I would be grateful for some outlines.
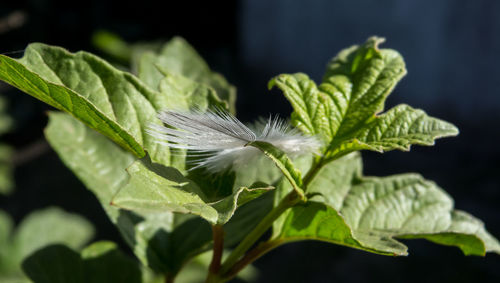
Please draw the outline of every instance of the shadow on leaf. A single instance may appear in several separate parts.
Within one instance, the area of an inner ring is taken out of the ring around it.
[[[142,273],[139,262],[125,255],[117,249],[116,245],[112,242],[102,241],[93,244],[86,248],[80,254],[65,246],[59,244],[47,246],[35,252],[23,261],[22,267],[27,276],[36,283],[83,283],[87,282],[100,283],[110,282],[125,283],[141,283]]]

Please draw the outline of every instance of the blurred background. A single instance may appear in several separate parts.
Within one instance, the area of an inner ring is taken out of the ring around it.
[[[457,125],[461,132],[458,137],[438,141],[434,147],[413,147],[411,153],[393,152],[384,154],[364,153],[366,175],[386,175],[408,172],[419,172],[426,178],[434,180],[456,200],[456,208],[467,211],[483,220],[492,234],[500,238],[500,130],[500,1],[480,0],[403,1],[399,0],[312,1],[258,0],[226,1],[104,1],[20,0],[12,1],[2,0],[0,7],[0,53],[19,58],[27,44],[37,41],[62,46],[72,51],[84,50],[103,55],[91,43],[92,34],[98,30],[107,30],[117,34],[129,42],[163,40],[179,35],[187,39],[201,54],[213,69],[221,73],[238,88],[237,108],[239,118],[247,122],[274,112],[286,117],[291,111],[291,107],[278,90],[267,91],[267,83],[270,78],[281,73],[304,72],[319,82],[327,61],[341,49],[353,44],[362,43],[371,35],[386,37],[384,47],[398,50],[405,57],[408,73],[388,99],[387,108],[400,103],[406,103]],[[406,258],[383,257],[325,243],[305,242],[287,245],[269,253],[254,264],[262,271],[260,282],[500,282],[500,255],[488,255],[484,258],[463,256],[459,249],[439,246],[423,241],[406,241],[411,255]],[[7,111],[15,125],[1,140],[14,147],[15,191],[8,196],[0,196],[0,209],[5,210],[18,221],[35,209],[54,205],[82,215],[94,223],[97,229],[96,239],[110,239],[125,245],[95,198],[62,163],[44,141],[43,132],[47,119],[45,113],[50,107],[2,83],[0,89],[8,104]]]

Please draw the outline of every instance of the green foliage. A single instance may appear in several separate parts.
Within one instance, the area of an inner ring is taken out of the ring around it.
[[[197,52],[183,39],[179,37],[175,37],[163,46],[159,53],[151,52],[146,52],[141,58],[139,62],[138,77],[148,85],[154,89],[158,88],[165,77],[173,76],[175,77],[182,76],[214,90],[220,98],[228,103],[227,106],[231,112],[235,112],[236,89],[226,81],[224,77],[217,73],[211,71],[209,67]]]
[[[421,110],[416,110],[406,105],[399,105],[381,115],[376,114],[383,110],[385,99],[395,85],[406,72],[403,60],[396,51],[377,48],[382,39],[370,38],[364,45],[352,47],[342,51],[329,62],[322,84],[318,87],[305,74],[281,75],[271,81],[269,86],[278,85],[293,105],[292,121],[303,133],[318,135],[326,142],[321,158],[317,158],[308,181],[307,192],[311,197],[310,202],[294,207],[274,225],[273,240],[280,244],[301,239],[316,239],[387,255],[407,255],[406,246],[393,238],[424,238],[438,243],[459,246],[465,254],[483,255],[488,251],[500,252],[500,246],[497,240],[487,233],[480,221],[463,212],[453,210],[452,199],[435,184],[412,173],[382,178],[361,176],[361,157],[356,154],[337,159],[353,151],[367,149],[381,152],[394,149],[409,150],[411,144],[432,145],[436,138],[455,135],[459,132],[452,124],[428,116]],[[287,191],[286,185],[278,191]]]
[[[272,188],[265,184],[258,183],[249,188],[243,187],[234,190],[232,194],[211,204],[209,199],[195,183],[185,177],[173,167],[164,167],[160,165],[151,164],[149,161],[135,161],[127,170],[130,175],[129,182],[117,192],[112,201],[112,205],[136,211],[155,212],[160,212],[167,211],[197,215],[205,219],[213,224],[225,224],[233,215],[237,207],[242,205],[258,197]]]
[[[22,282],[26,281],[20,270],[20,264],[25,257],[38,250],[48,245],[55,244],[65,245],[75,249],[79,249],[93,237],[94,231],[93,227],[88,221],[77,215],[68,213],[56,208],[47,208],[47,209],[36,211],[25,217],[15,230],[11,218],[4,212],[0,210],[0,281],[5,282]]]
[[[92,39],[92,43],[95,47],[117,60],[121,63],[129,63],[134,52],[134,47],[129,45],[124,41],[117,35],[107,31],[103,30],[99,30],[93,34]]]
[[[450,197],[434,183],[426,180],[415,174],[404,174],[381,178],[361,176],[361,159],[359,154],[352,154],[327,164],[311,183],[308,191],[312,196],[311,201],[303,205],[292,208],[277,234],[275,230],[275,240],[282,243],[304,239],[314,239],[339,244],[386,255],[407,255],[407,247],[393,238],[423,238],[442,244],[458,246],[467,255],[483,255],[489,251],[500,252],[500,244],[484,230],[484,225],[478,220],[464,212],[453,210],[453,203]]]
[[[97,197],[111,220],[117,227],[138,258],[145,264],[158,271],[176,273],[178,268],[192,255],[207,250],[210,240],[210,228],[200,219],[190,219],[179,215],[175,215],[168,211],[163,213],[157,214],[135,212],[131,213],[111,205],[110,202],[119,189],[127,184],[129,176],[126,170],[134,161],[134,156],[125,151],[103,136],[95,132],[66,114],[60,113],[51,113],[49,125],[46,130],[46,135],[49,142],[58,153],[62,160]],[[184,245],[178,245],[178,241],[182,239]],[[189,227],[197,229],[188,231]],[[174,233],[174,227],[178,229]],[[176,259],[172,260],[174,254]]]
[[[188,110],[196,108],[202,110],[224,108],[234,113],[235,89],[221,76],[213,71],[184,39],[175,38],[163,45],[129,45],[111,34],[101,33],[95,36],[95,44],[121,62],[131,62],[132,73],[121,71],[99,58],[86,52],[70,53],[61,48],[38,44],[29,45],[23,58],[16,60],[0,54],[0,79],[69,114],[52,111],[45,134],[49,142],[63,161],[97,198],[141,263],[154,271],[138,267],[135,262],[120,253],[112,243],[98,243],[79,253],[63,246],[54,246],[38,251],[25,261],[24,267],[28,275],[37,282],[75,273],[75,282],[103,282],[123,278],[139,282],[154,282],[160,273],[170,280],[180,273],[179,280],[200,281],[199,271],[209,269],[208,282],[222,282],[231,279],[244,267],[269,250],[285,243],[303,240],[319,240],[384,255],[407,255],[407,247],[399,240],[418,238],[459,248],[467,255],[483,255],[487,252],[500,253],[500,243],[485,230],[483,223],[466,213],[454,209],[452,199],[434,183],[414,174],[404,174],[380,178],[363,176],[360,150],[384,151],[409,150],[411,145],[432,145],[437,138],[457,135],[459,130],[453,125],[406,105],[399,105],[383,113],[386,98],[406,72],[404,60],[395,50],[377,48],[384,39],[372,37],[363,45],[346,48],[331,60],[319,86],[303,73],[279,75],[270,81],[269,87],[278,86],[293,106],[291,123],[306,135],[315,136],[322,141],[321,150],[293,160],[272,144],[260,141],[250,142],[246,145],[256,147],[267,157],[245,168],[212,175],[201,169],[190,170],[185,151],[170,149],[157,143],[146,131],[150,123],[161,124],[155,113],[163,109]],[[62,273],[44,262],[47,257],[69,266]],[[237,245],[219,259],[214,251],[211,265],[206,252],[211,249],[222,253],[222,248]],[[221,235],[213,234],[210,226],[224,229],[224,243],[217,245]],[[274,230],[270,239],[254,245],[271,226]],[[11,224],[6,220],[0,223],[8,231]],[[0,245],[9,237],[0,233]]]
[[[301,174],[299,170],[295,168],[292,162],[285,153],[268,143],[264,142],[257,141],[249,144],[259,149],[275,163],[278,168],[282,171],[283,175],[289,182],[298,195],[303,196],[304,192],[301,187],[302,187],[302,181]]]
[[[137,261],[127,256],[120,251],[114,243],[106,241],[100,241],[92,244],[84,249],[79,253],[64,245],[51,245],[37,251],[24,260],[22,265],[23,269],[30,279],[37,283],[95,282],[96,283],[116,282],[131,283],[138,283],[143,282],[143,277],[147,278]],[[149,282],[154,282],[151,278]]]
[[[145,180],[149,183],[139,184],[145,191],[133,191],[134,182],[129,182],[129,175],[126,170],[135,161],[135,157],[101,135],[93,131],[67,114],[53,112],[49,114],[49,125],[46,130],[46,137],[63,161],[98,198],[111,220],[118,228],[125,239],[141,262],[157,271],[172,274],[176,274],[182,265],[193,256],[205,251],[210,248],[211,234],[209,225],[201,219],[179,214],[171,214],[176,210],[171,207],[162,213],[153,213],[140,209],[131,213],[110,204],[115,195],[118,197],[129,192],[138,194],[147,195],[151,192],[147,184],[151,184],[152,180]],[[231,238],[227,241],[236,242],[244,236],[253,223],[257,222],[263,215],[247,210],[247,213],[236,217],[242,224],[229,222],[226,231]],[[152,174],[154,180],[167,183],[153,171],[143,171],[147,174]],[[235,208],[234,203],[226,203],[226,211],[234,212]],[[170,170],[175,172],[175,168],[167,168],[157,165],[157,168]],[[223,214],[220,218],[226,222],[229,215]],[[136,167],[141,168],[141,162],[136,161]],[[188,180],[178,173],[177,178]],[[236,197],[242,192],[238,192],[232,195]],[[175,189],[182,195],[183,191]],[[125,188],[123,192],[119,190]]]
[[[364,45],[351,47],[342,51],[329,62],[322,82],[318,87],[306,74],[280,75],[270,81],[269,87],[276,85],[281,89],[294,108],[292,115],[292,123],[306,134],[320,136],[325,143],[326,148],[323,158],[329,161],[351,152],[365,149],[383,152],[394,149],[409,150],[410,144],[433,145],[435,138],[457,135],[459,131],[451,124],[438,119],[429,117],[421,110],[416,110],[406,105],[400,105],[379,116],[377,113],[383,111],[385,100],[398,81],[406,74],[405,64],[400,54],[393,50],[387,49],[378,50],[378,44],[384,40],[372,37]]]

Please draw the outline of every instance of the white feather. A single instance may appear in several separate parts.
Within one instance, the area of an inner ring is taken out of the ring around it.
[[[255,141],[264,141],[272,144],[286,153],[292,156],[309,153],[316,153],[321,145],[316,138],[303,136],[298,130],[289,128],[288,123],[276,117],[270,117],[266,124],[260,130],[252,130],[228,112],[221,110],[203,112],[199,110],[184,112],[168,110],[159,113],[158,118],[169,127],[151,124],[147,132],[160,143],[176,149],[187,149],[189,156],[193,157],[193,169],[203,167],[213,172],[221,171],[230,168],[237,168],[251,163],[254,158],[261,155],[259,150],[246,144]]]

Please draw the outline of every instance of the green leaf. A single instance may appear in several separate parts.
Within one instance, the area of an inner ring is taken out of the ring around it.
[[[151,214],[147,213],[131,213],[110,205],[110,201],[120,188],[127,184],[129,176],[125,170],[134,162],[135,158],[98,133],[93,131],[78,121],[62,113],[49,113],[49,124],[45,132],[47,139],[63,161],[96,196],[112,221],[118,228],[126,241],[143,264],[161,273],[175,274],[189,258],[210,248],[211,230],[208,223],[198,218],[194,218],[168,212]]]
[[[72,54],[61,48],[51,47],[41,44],[30,44],[26,50],[23,58],[16,60],[3,55],[0,56],[0,79],[52,106],[70,113],[91,127],[99,131],[138,156],[144,156],[144,151],[141,146],[142,138],[142,133],[138,123],[139,114],[151,106],[141,92],[144,87],[132,76],[116,70],[107,63],[88,53],[82,52]],[[154,117],[154,109],[151,109],[151,116]],[[154,96],[154,92],[149,92],[150,96]],[[132,116],[131,112],[137,114]]]
[[[396,254],[400,255],[405,253],[404,245],[400,245],[395,241],[391,241],[390,239],[370,237],[363,237],[362,240],[369,240],[370,246],[366,246],[356,239],[356,235],[345,222],[342,216],[335,210],[325,204],[312,201],[294,207],[289,211],[280,234],[272,240],[282,243],[304,240],[317,240],[375,252],[388,255]]]
[[[0,226],[1,230],[0,241],[0,279],[17,277],[22,278],[20,271],[20,266],[21,262],[26,256],[43,247],[52,244],[58,243],[67,245],[75,249],[79,249],[93,237],[94,231],[93,226],[85,219],[77,215],[65,212],[57,208],[49,208],[33,212],[23,219],[14,232],[12,232],[12,220],[4,213],[0,214]]]
[[[262,156],[253,161],[252,166],[246,166],[233,171],[229,171],[217,174],[208,174],[204,169],[200,169],[189,171],[188,178],[195,181],[213,206],[219,211],[219,221],[224,223],[228,220],[230,221],[223,226],[226,232],[225,243],[228,247],[237,242],[249,233],[252,229],[272,207],[272,194],[264,194],[275,187],[267,184],[276,184],[283,176],[280,171],[269,158]],[[222,205],[226,206],[226,208],[219,207]]]
[[[238,208],[261,196],[270,190],[275,188],[264,183],[257,182],[253,184],[249,187],[241,187],[233,191],[231,195],[211,204],[218,212],[218,223],[223,224],[227,223],[232,217],[237,209]]]
[[[17,228],[13,240],[19,259],[21,259],[33,251],[50,243],[60,243],[76,249],[81,247],[93,237],[94,231],[92,224],[80,216],[68,213],[56,208],[49,208],[34,212],[24,218]]]
[[[10,239],[14,225],[13,221],[10,216],[6,213],[0,209],[0,279],[4,279],[9,273],[13,273],[10,271],[16,268],[16,262],[10,258],[10,253],[12,249],[11,245]]]
[[[0,210],[0,245],[4,245],[7,243],[13,228],[13,221],[10,216],[6,213],[4,211]],[[2,250],[0,250],[1,254]]]
[[[451,222],[447,231],[434,234],[423,233],[417,235],[411,234],[400,236],[400,238],[409,239],[423,238],[441,245],[456,246],[460,248],[465,255],[483,255],[484,257],[485,252],[491,252],[500,253],[500,245],[497,239],[496,239],[485,230],[484,225],[480,220],[465,212],[457,210],[451,211]]]
[[[308,188],[308,194],[314,200],[326,203],[338,210],[342,205],[343,199],[351,188],[353,183],[362,178],[362,161],[360,153],[352,153],[341,158],[322,167],[317,175],[311,182]]]
[[[283,176],[280,171],[269,158],[263,157],[254,161],[253,165],[240,169],[235,172],[235,178],[233,187],[233,191],[243,189],[244,193],[247,185],[257,180],[261,180],[261,182],[256,182],[249,188],[259,188],[251,194],[254,198],[246,203],[238,203],[236,209],[228,222],[224,225],[225,235],[224,243],[226,247],[231,247],[236,244],[255,228],[260,221],[273,207],[273,202],[274,192],[265,193],[276,185]],[[273,184],[273,187],[264,184]],[[230,198],[225,199],[230,201]]]
[[[294,189],[289,181],[285,178],[281,178],[277,183],[276,188],[274,191],[273,200],[273,207],[280,205],[281,201]],[[298,167],[296,168],[301,172],[306,172],[310,169],[312,164],[313,158],[306,155],[301,157],[294,160],[294,164]],[[280,233],[284,223],[290,210],[286,210],[280,217],[273,222],[272,234],[271,238],[276,237]],[[315,195],[306,194],[306,199]]]
[[[211,88],[180,75],[176,75],[165,73],[160,81],[159,88],[161,95],[158,99],[162,105],[168,105],[167,109],[174,109],[178,111],[187,111],[195,109],[227,109],[227,103],[218,97],[214,89]],[[170,157],[170,161],[169,165],[178,169],[184,172],[185,166],[185,151],[181,150],[176,150]],[[165,146],[163,146],[164,151],[169,149]]]
[[[174,168],[170,167],[157,168],[148,167],[139,161],[132,164],[127,170],[131,177],[128,184],[121,188],[112,200],[112,204],[119,207],[135,211],[158,212],[163,212],[167,211],[194,214],[200,216],[210,222],[216,224],[218,216],[217,211],[204,201],[200,196],[205,197],[197,185],[185,177],[178,171]]]
[[[156,41],[138,42],[130,44],[125,41],[118,35],[105,30],[97,30],[92,36],[92,43],[94,47],[104,53],[108,56],[122,64],[126,64],[130,65],[131,74],[137,74],[138,66],[142,56],[147,52],[157,52],[161,49],[162,43],[161,41]]]
[[[388,236],[393,237],[402,236],[416,238],[429,238],[442,239],[439,241],[449,241],[448,244],[460,246],[465,254],[482,255],[489,251],[500,252],[500,244],[487,233],[481,221],[457,211],[453,210],[453,201],[445,192],[434,183],[426,180],[416,174],[404,174],[381,178],[364,177],[360,184],[353,186],[344,199],[344,203],[340,211],[345,218],[347,223],[355,230],[365,232],[375,230]],[[475,241],[471,241],[471,236],[475,236]],[[466,242],[461,241],[466,238]]]
[[[195,109],[200,110],[212,108],[213,109],[227,109],[227,103],[219,98],[213,89],[204,85],[182,76],[165,73],[159,83],[159,90],[161,94],[158,98],[159,103],[169,106],[164,109],[174,109],[178,111],[187,111]],[[186,158],[184,150],[176,150],[170,156],[169,163],[163,163],[164,165],[168,165],[178,169],[185,173],[185,165]],[[160,146],[160,150],[168,151],[168,147],[164,146]]]
[[[224,226],[225,235],[224,242],[225,247],[231,248],[251,232],[260,221],[270,212],[273,207],[273,192],[263,194],[263,195],[243,205],[239,206],[232,217]]]
[[[203,109],[214,108],[214,109],[221,108],[226,109],[227,107],[226,103],[218,97],[214,89],[183,76],[175,74],[165,73],[159,85],[160,92],[164,95],[164,99],[168,101],[170,109],[183,110],[188,110],[194,107]]]
[[[117,35],[113,33],[104,30],[100,30],[95,32],[92,36],[92,44],[98,49],[104,52],[122,63],[129,63],[133,52],[131,46],[124,41]]]
[[[387,49],[378,49],[378,45],[385,40],[372,37],[364,45],[351,47],[342,51],[330,61],[321,84],[317,86],[307,75],[299,73],[290,75],[286,74],[278,76],[270,81],[269,87],[278,86],[292,105],[294,111],[292,115],[292,124],[308,135],[315,135],[322,139],[325,145],[323,158],[327,162],[353,151],[365,149],[379,151],[384,151],[396,149],[403,150],[408,150],[411,144],[432,145],[437,138],[456,135],[458,131],[454,126],[446,122],[427,116],[423,111],[414,109],[405,105],[400,105],[379,116],[375,114],[384,110],[384,103],[387,97],[397,83],[406,73],[405,64],[400,54],[393,50]]]
[[[253,146],[257,148],[262,151],[265,155],[271,159],[280,170],[296,192],[300,196],[304,197],[304,192],[302,188],[302,180],[300,171],[294,167],[293,163],[284,152],[280,150],[272,145],[266,142],[259,141],[249,142],[248,146]]]
[[[385,100],[397,83],[406,73],[405,65],[402,57],[397,51],[389,49],[378,49],[378,45],[386,40],[382,38],[370,37],[366,43],[358,47],[353,47],[343,50],[329,62],[320,89],[330,95],[335,104],[330,113],[340,114],[339,119],[329,117],[333,125],[332,130],[336,136],[342,136],[363,126],[366,121],[372,118],[374,114],[383,110]]]
[[[327,164],[310,184],[308,193],[311,197],[311,201],[303,205],[292,208],[282,226],[275,226],[274,239],[280,243],[308,239],[325,241],[386,255],[407,255],[407,247],[394,238],[424,238],[440,244],[457,246],[467,255],[483,255],[489,251],[500,253],[500,244],[486,231],[482,222],[467,214],[453,209],[453,201],[445,192],[434,183],[426,180],[415,174],[404,174],[381,178],[361,176],[361,160],[359,155],[352,154]]]
[[[139,157],[144,157],[146,149],[153,161],[169,166],[172,157],[168,148],[157,144],[154,138],[145,133],[148,123],[162,124],[156,117],[157,111],[170,107],[171,101],[182,100],[187,95],[176,97],[168,97],[149,88],[133,75],[116,69],[98,57],[86,52],[71,53],[61,48],[36,43],[29,45],[23,58],[16,60],[0,54],[0,79],[41,100],[76,117],[90,127],[102,133]],[[196,92],[198,106],[203,109],[207,102],[203,103],[203,94],[208,100],[209,93]]]
[[[63,245],[52,245],[39,250],[27,258],[23,263],[23,269],[26,273],[35,283],[80,282],[89,282],[102,283],[109,282],[142,283],[142,271],[137,261],[127,256],[120,251],[114,243],[106,241],[101,241],[93,244],[87,247],[79,254],[68,247]]]
[[[329,153],[329,158],[334,158],[338,155],[343,155],[353,151],[365,149],[381,152],[396,149],[404,151],[409,151],[412,144],[426,145],[429,146],[434,145],[434,140],[443,137],[454,136],[458,134],[458,129],[453,125],[445,121],[427,116],[425,112],[421,110],[415,109],[407,105],[398,105],[385,113],[377,117],[371,122],[360,130],[352,135],[353,139],[343,141],[337,148]]]
[[[126,184],[128,180],[128,176],[125,170],[135,159],[133,155],[122,150],[103,136],[91,130],[68,115],[58,112],[49,112],[49,123],[45,131],[45,135],[49,143],[59,155],[62,160],[96,196],[103,206],[114,223],[120,215],[120,211],[110,206],[109,203],[118,189]]]
[[[139,265],[139,262],[127,256],[119,250],[115,243],[107,241],[101,241],[92,244],[84,249],[81,253],[81,257],[83,261],[84,278],[84,282],[102,283],[113,282],[118,282],[129,283],[135,282],[139,283],[142,282],[141,275],[142,272]]]
[[[35,253],[29,256],[23,263],[23,269],[27,276],[36,283],[65,283],[69,282],[80,283],[84,283],[84,268],[79,254],[68,247],[63,245],[51,245],[35,252]]]
[[[406,255],[406,247],[393,238],[398,237],[412,237],[425,238],[440,243],[459,246],[465,253],[483,255],[487,250],[498,251],[498,244],[484,229],[483,224],[471,217],[460,217],[462,223],[457,225],[457,212],[452,210],[452,200],[436,185],[415,175],[402,175],[378,179],[361,177],[361,162],[358,156],[350,155],[340,160],[328,163],[351,152],[364,149],[383,151],[396,149],[409,150],[411,144],[432,145],[436,138],[456,135],[459,131],[451,124],[428,116],[422,111],[402,104],[381,115],[375,115],[384,109],[384,102],[390,92],[406,72],[403,59],[396,51],[385,49],[379,50],[378,45],[383,39],[372,37],[363,46],[354,46],[342,51],[329,62],[322,84],[318,86],[304,74],[281,75],[270,81],[269,87],[276,85],[282,90],[294,109],[291,122],[306,134],[318,136],[325,144],[323,156],[315,161],[314,166],[322,169],[308,185],[308,197],[313,201],[293,208],[274,224],[273,237],[278,243],[301,239],[317,239],[384,254]],[[280,185],[276,196],[278,201],[288,189]]]
[[[291,116],[291,120],[292,124],[306,134],[311,136],[318,135],[324,140],[329,141],[332,137],[330,126],[327,117],[328,105],[329,101],[327,96],[319,91],[315,83],[306,75],[302,73],[298,73],[290,75],[283,74],[270,80],[268,87],[270,89],[276,85],[282,90],[285,96],[292,105],[294,111]]]
[[[128,184],[120,189],[113,199],[112,204],[122,208],[129,209],[135,211],[158,212],[163,212],[168,211],[180,213],[186,213],[200,216],[213,224],[224,224],[230,219],[237,207],[259,196],[271,188],[264,184],[258,184],[259,186],[248,188],[243,187],[236,190],[230,195],[216,202],[209,203],[207,198],[201,189],[193,182],[185,177],[178,171],[175,168],[152,164],[144,160],[141,162],[135,162],[128,168],[128,172],[131,176]]]
[[[130,213],[110,205],[110,201],[117,192],[128,183],[129,176],[125,170],[135,159],[132,155],[124,151],[103,136],[93,131],[69,116],[62,113],[49,113],[49,125],[45,132],[47,139],[63,161],[96,196],[112,221],[118,228],[141,262],[157,271],[174,275],[188,259],[209,249],[211,242],[211,229],[208,223],[199,218],[167,212],[161,213]],[[269,209],[267,198],[261,197],[244,205],[236,211],[235,218],[224,227],[228,235],[226,243],[229,245],[239,241],[263,216]],[[228,206],[226,212],[232,212],[233,206]],[[234,194],[227,199],[233,198],[238,194]],[[227,218],[227,213],[223,216]]]
[[[146,53],[142,56],[139,65],[139,78],[145,82],[146,84],[154,89],[158,88],[165,74],[180,75],[199,83],[210,87],[214,89],[220,99],[227,101],[229,110],[234,113],[235,109],[236,91],[235,87],[230,84],[219,74],[211,71],[207,64],[195,50],[192,46],[191,46],[183,39],[179,37],[175,37],[164,45],[161,51],[157,54],[152,52]]]
[[[235,182],[233,186],[237,188],[247,186],[258,180],[263,183],[270,184],[275,184],[279,179],[283,177],[280,171],[270,159],[263,156],[253,161],[252,166],[248,166],[235,170]]]
[[[221,172],[217,174],[210,174],[206,169],[202,168],[189,171],[187,177],[196,182],[206,197],[208,202],[218,202],[225,198],[230,201],[231,198],[226,198],[231,195],[234,196],[240,191],[246,192],[246,188],[250,188],[254,192],[260,193],[272,188],[269,184],[274,184],[283,176],[275,164],[268,158],[263,155],[253,159],[251,166],[245,166],[234,170]],[[264,190],[254,190],[259,187]]]

